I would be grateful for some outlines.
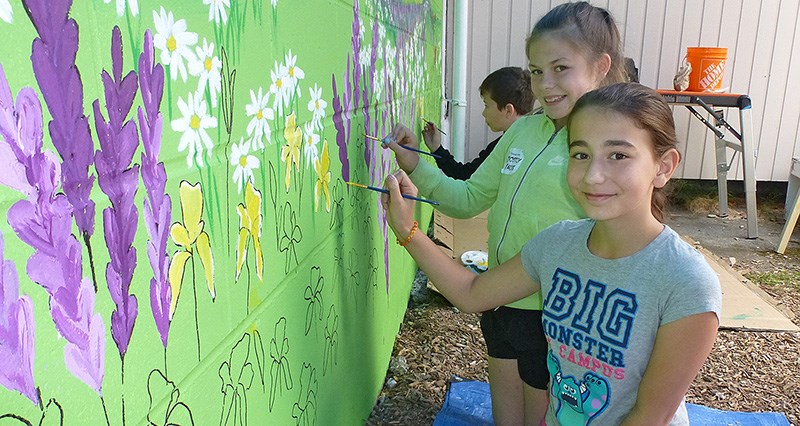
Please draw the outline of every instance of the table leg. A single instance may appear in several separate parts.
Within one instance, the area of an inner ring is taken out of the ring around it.
[[[728,203],[727,180],[727,176],[729,168],[726,155],[727,143],[724,139],[717,136],[715,139],[715,144],[716,172],[718,184],[718,192],[719,204],[718,208],[720,217],[728,217]]]
[[[740,118],[740,126],[744,185],[747,216],[747,239],[754,239],[758,237],[758,224],[757,220],[755,162],[756,156],[755,151],[755,147],[751,146],[750,133],[752,127],[751,110],[749,107],[739,110]]]

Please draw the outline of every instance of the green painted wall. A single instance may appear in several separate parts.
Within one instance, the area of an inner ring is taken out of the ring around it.
[[[377,193],[345,185],[347,180],[379,186],[396,165],[390,152],[365,139],[363,134],[385,135],[397,121],[419,129],[422,117],[437,120],[441,95],[442,1],[356,0],[187,0],[164,2],[137,0],[0,0],[0,210],[5,216],[0,227],[0,424],[209,424],[344,425],[363,424],[380,389],[397,330],[405,310],[415,266],[387,229]],[[419,206],[419,218],[430,218],[430,208]]]

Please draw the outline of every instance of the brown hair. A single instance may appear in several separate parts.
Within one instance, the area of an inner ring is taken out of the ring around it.
[[[652,147],[656,158],[660,158],[663,154],[672,149],[677,150],[677,140],[673,116],[671,109],[661,96],[654,90],[637,83],[618,83],[591,91],[585,94],[576,102],[567,125],[568,130],[572,122],[572,117],[576,116],[578,111],[590,107],[597,107],[613,111],[629,118],[640,128],[648,132],[652,142]],[[663,223],[667,198],[664,188],[654,188],[651,204],[651,211],[656,219]]]
[[[562,4],[553,8],[536,23],[529,36],[526,43],[526,52],[537,38],[546,33],[557,36],[571,43],[578,49],[586,54],[592,63],[602,55],[607,53],[611,59],[611,67],[600,85],[605,85],[629,81],[624,65],[624,59],[620,34],[613,18],[607,10],[602,8],[593,6],[585,1]]]
[[[530,71],[524,69],[519,67],[503,67],[491,73],[484,79],[479,88],[480,94],[484,96],[488,94],[497,105],[498,109],[502,109],[505,105],[509,104],[513,105],[518,115],[524,115],[529,113],[533,108],[534,98],[531,85]]]

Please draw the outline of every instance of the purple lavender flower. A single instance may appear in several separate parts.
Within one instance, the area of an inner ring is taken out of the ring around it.
[[[72,207],[65,195],[55,193],[61,180],[61,167],[54,153],[42,150],[42,112],[38,97],[32,88],[24,88],[18,93],[16,108],[13,103],[10,90],[3,69],[0,65],[0,134],[5,142],[4,151],[13,153],[13,159],[9,155],[4,161],[13,162],[15,170],[24,169],[26,182],[16,182],[15,188],[23,187],[28,199],[18,201],[7,211],[7,220],[20,239],[35,249],[27,263],[27,273],[30,279],[43,287],[49,293],[51,315],[57,330],[66,340],[65,361],[69,371],[101,395],[102,382],[104,373],[105,329],[102,318],[95,311],[95,292],[90,280],[82,278],[81,246],[72,234]]]
[[[345,121],[344,112],[345,108],[349,108],[349,105],[343,103],[338,94],[335,75],[332,76],[333,104],[334,113],[332,118],[335,127],[337,131],[336,136],[336,143],[339,150],[339,159],[342,165],[342,176],[345,182],[350,180],[350,169],[347,148],[347,142],[349,138],[349,132],[345,132],[344,121]],[[348,69],[349,67],[349,59],[348,61]]]
[[[39,395],[34,383],[33,372],[33,366],[35,350],[35,326],[32,301],[27,295],[19,296],[19,285],[17,272],[14,263],[9,260],[4,260],[4,243],[2,234],[0,234],[0,384],[11,390],[16,390],[31,400],[36,406],[40,402]]]
[[[164,85],[164,71],[162,65],[154,62],[153,36],[148,29],[145,34],[143,50],[139,58],[139,74],[140,88],[144,109],[138,107],[138,118],[144,151],[141,158],[141,175],[147,194],[143,208],[144,219],[150,239],[147,244],[147,253],[154,275],[150,282],[150,304],[156,324],[164,349],[167,345],[170,322],[169,315],[172,296],[168,278],[170,258],[167,254],[167,244],[171,222],[171,199],[165,192],[167,176],[163,162],[158,162],[161,144],[162,117],[159,111]]]
[[[138,89],[138,81],[135,71],[130,71],[122,78],[123,56],[120,28],[115,26],[112,31],[111,49],[113,77],[105,69],[101,75],[104,88],[108,123],[104,119],[98,99],[93,104],[95,126],[101,149],[95,153],[95,166],[98,173],[98,183],[102,191],[108,196],[111,206],[103,210],[104,234],[110,257],[106,270],[106,278],[109,291],[116,307],[111,316],[111,333],[120,353],[124,359],[138,312],[137,298],[129,293],[136,262],[136,249],[132,246],[138,222],[138,211],[134,203],[134,198],[137,191],[139,166],[130,164],[140,141],[134,120],[126,120]]]
[[[53,144],[64,161],[62,173],[63,190],[72,206],[72,211],[79,229],[86,241],[93,234],[95,207],[90,195],[95,179],[89,173],[89,168],[94,160],[94,148],[89,129],[88,119],[83,113],[83,88],[79,72],[74,62],[78,47],[78,24],[68,16],[73,0],[23,0],[23,4],[30,19],[40,36],[33,40],[31,59],[35,76],[52,117],[49,128]]]

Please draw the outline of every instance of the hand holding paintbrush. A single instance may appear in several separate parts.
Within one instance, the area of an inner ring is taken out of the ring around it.
[[[415,223],[414,218],[415,208],[414,201],[410,201],[404,198],[408,196],[416,197],[418,190],[406,173],[401,170],[388,176],[385,181],[386,192],[381,195],[381,203],[386,213],[387,222],[397,237],[398,241],[407,239],[412,236],[415,230]]]
[[[382,145],[385,149],[387,147],[395,152],[395,158],[400,168],[407,173],[411,173],[415,169],[419,162],[419,157],[418,153],[423,151],[418,150],[419,142],[416,135],[409,129],[402,124],[398,124],[393,128],[392,132],[381,140]],[[424,154],[431,155],[429,152]]]

